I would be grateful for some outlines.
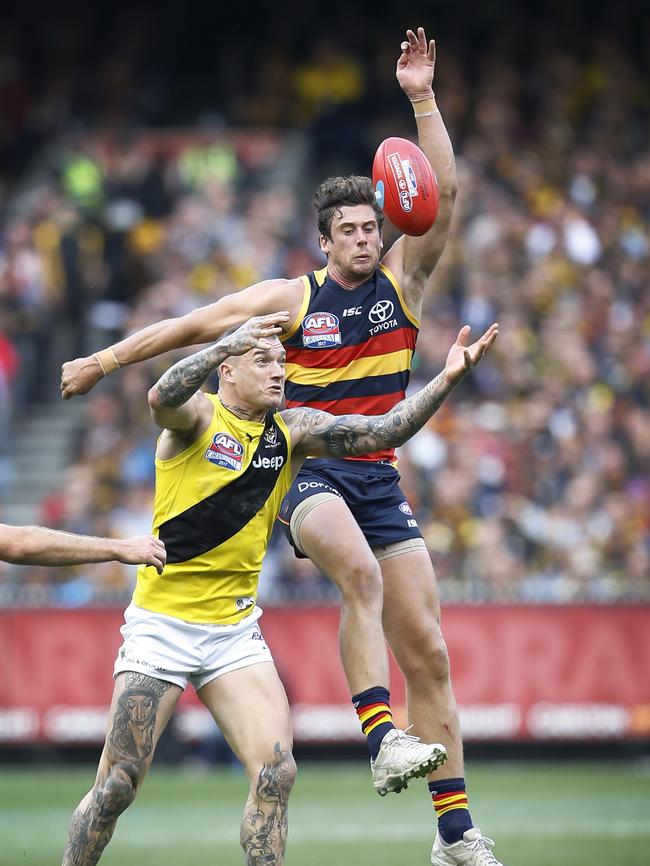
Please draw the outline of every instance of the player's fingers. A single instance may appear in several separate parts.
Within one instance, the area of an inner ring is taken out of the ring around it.
[[[436,51],[435,48],[435,42],[432,38],[429,43],[427,55],[430,60],[435,64]]]
[[[464,325],[460,330],[457,337],[457,344],[462,346],[466,346],[471,331],[471,327],[468,325]]]
[[[417,33],[417,37],[419,46],[422,50],[426,52],[427,48],[427,42],[424,27],[418,27]]]
[[[280,333],[282,332],[282,325],[274,322],[270,322],[263,325],[256,329],[256,332],[261,335],[268,335]]]
[[[272,313],[263,315],[259,317],[255,320],[257,324],[265,324],[269,322],[283,321],[289,319],[289,311],[283,310]]]
[[[418,43],[418,38],[414,31],[410,29],[406,30],[406,35],[411,47],[417,47]]]

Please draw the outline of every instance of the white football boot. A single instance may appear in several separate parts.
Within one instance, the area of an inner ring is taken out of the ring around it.
[[[474,827],[464,832],[463,839],[453,844],[446,844],[438,833],[435,839],[431,856],[431,863],[435,866],[474,866],[504,866],[501,862],[496,859],[491,850],[494,841],[482,835],[479,828]]]
[[[377,757],[370,761],[374,788],[381,797],[390,792],[398,793],[406,788],[408,779],[423,777],[439,768],[447,759],[447,751],[442,744],[423,744],[418,737],[410,735],[401,730],[395,728],[388,731],[382,741]]]

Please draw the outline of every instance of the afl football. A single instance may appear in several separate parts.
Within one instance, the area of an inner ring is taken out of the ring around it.
[[[372,181],[378,203],[392,224],[407,235],[420,236],[424,234],[434,225],[438,212],[439,193],[436,177],[427,158],[418,146],[409,140],[397,137],[391,137],[384,140],[378,147],[373,162]]]

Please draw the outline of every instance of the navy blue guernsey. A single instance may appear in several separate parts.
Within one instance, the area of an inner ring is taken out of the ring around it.
[[[305,287],[302,308],[290,331],[283,338],[287,353],[286,403],[288,408],[307,406],[338,415],[354,413],[368,415],[383,415],[405,397],[419,326],[419,322],[407,308],[395,276],[382,264],[368,281],[353,290],[344,289],[329,276],[326,268],[302,277]],[[385,449],[356,459],[369,460],[394,460],[394,449]]]

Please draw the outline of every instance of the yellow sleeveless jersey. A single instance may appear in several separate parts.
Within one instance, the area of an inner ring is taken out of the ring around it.
[[[140,607],[192,622],[233,624],[250,614],[255,604],[259,572],[271,532],[282,501],[291,484],[291,453],[290,434],[279,413],[269,412],[264,423],[242,420],[225,408],[216,395],[206,394],[215,407],[212,421],[203,435],[179,455],[166,460],[156,459],[156,483],[153,531],[166,544],[167,563],[161,576],[153,566],[139,566],[133,601]]]

